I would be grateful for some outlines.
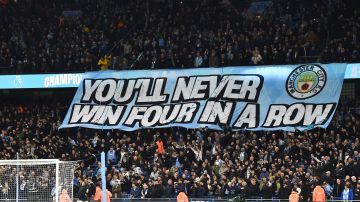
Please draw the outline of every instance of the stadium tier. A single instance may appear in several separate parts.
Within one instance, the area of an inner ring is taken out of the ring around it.
[[[82,71],[92,71],[100,69],[133,69],[191,67],[214,67],[268,64],[294,64],[308,62],[360,62],[359,43],[359,12],[357,0],[326,0],[322,1],[276,0],[259,3],[251,0],[244,1],[226,0],[222,1],[214,0],[149,0],[145,2],[141,0],[109,0],[105,3],[93,0],[69,0],[65,1],[45,0],[3,0],[0,4],[0,65],[2,71],[8,73],[32,73]]]
[[[293,202],[360,201],[360,8],[358,0],[263,0],[67,0],[0,0],[0,201],[66,202],[169,201],[289,201]]]
[[[231,199],[238,196],[248,200],[283,199],[287,200],[294,187],[304,200],[311,200],[315,186],[320,183],[326,192],[328,198],[341,199],[345,185],[349,187],[358,199],[360,184],[359,124],[360,124],[358,95],[356,89],[360,89],[357,80],[349,80],[344,83],[342,96],[331,122],[327,128],[309,128],[302,131],[287,132],[278,130],[272,131],[249,131],[237,130],[225,125],[219,130],[213,130],[208,127],[200,126],[193,129],[170,126],[162,129],[146,128],[128,132],[114,128],[105,129],[106,122],[95,130],[78,127],[58,130],[61,123],[67,123],[64,119],[67,110],[71,109],[70,101],[75,92],[73,88],[39,89],[25,89],[1,90],[0,124],[1,132],[0,150],[3,159],[14,159],[19,152],[20,159],[34,159],[57,158],[63,161],[77,161],[74,173],[74,198],[89,200],[95,196],[95,186],[100,180],[100,152],[106,151],[106,186],[112,193],[114,198],[138,199],[173,198],[181,191],[185,191],[189,198],[201,198],[207,200]],[[12,176],[3,168],[2,197],[14,196],[14,184],[10,186],[3,183]],[[35,184],[35,187],[40,194],[43,184]],[[30,187],[23,186],[22,192],[31,192]],[[262,73],[266,84],[268,75]],[[94,73],[98,76],[109,72]],[[328,73],[328,83],[332,83]],[[259,103],[264,97],[260,95]],[[289,70],[293,70],[293,66],[289,66]],[[252,70],[257,67],[247,67]],[[6,187],[11,188],[11,192]]]

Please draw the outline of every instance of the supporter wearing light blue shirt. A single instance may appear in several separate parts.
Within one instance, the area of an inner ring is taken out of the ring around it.
[[[113,163],[115,163],[117,159],[116,154],[116,152],[112,146],[109,151],[107,153],[107,159],[111,161]]]
[[[326,194],[326,196],[330,197],[331,195],[332,197],[333,187],[327,182],[325,182],[324,189],[324,190]]]
[[[354,193],[352,188],[350,188],[350,182],[346,182],[345,187],[341,195],[341,200],[345,201],[349,201],[354,200]]]

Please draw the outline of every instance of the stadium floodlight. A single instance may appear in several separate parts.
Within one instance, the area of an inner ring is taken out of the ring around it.
[[[11,201],[50,202],[69,201],[73,201],[73,184],[75,164],[74,162],[66,162],[55,159],[35,159],[31,160],[0,160],[0,201]]]

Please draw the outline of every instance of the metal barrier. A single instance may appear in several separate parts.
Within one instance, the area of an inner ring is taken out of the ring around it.
[[[286,199],[245,199],[245,202],[287,202],[290,200]],[[344,200],[339,200],[327,199],[326,202],[344,202]],[[348,200],[348,202],[360,202],[360,200]],[[317,201],[313,201],[311,202],[315,202]]]
[[[127,198],[114,198],[110,200],[113,202],[162,202],[177,201],[177,199],[175,198]],[[189,198],[189,202],[231,202],[235,200],[233,199],[225,199],[207,198]],[[240,199],[240,201],[249,202],[287,202],[290,200],[286,199],[280,199],[276,198],[270,199],[264,199],[260,197],[259,198],[247,199]],[[335,200],[329,199],[325,200],[328,202],[339,202],[344,200],[333,199]],[[351,200],[351,202],[360,202],[360,200]]]
[[[175,198],[137,198],[114,198],[110,200],[113,202],[127,202],[125,201],[132,202],[162,202],[177,201],[177,199]],[[234,201],[231,199],[224,199],[206,198],[189,198],[189,202],[225,202]]]
[[[319,62],[319,60],[320,56],[299,56],[299,62],[302,63],[314,63]]]

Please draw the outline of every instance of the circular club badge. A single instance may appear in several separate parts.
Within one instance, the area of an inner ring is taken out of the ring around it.
[[[287,79],[286,83],[286,87],[288,94],[292,97],[296,99],[305,99],[310,98],[316,95],[321,92],[324,87],[326,83],[327,77],[325,70],[319,65],[311,64],[301,65],[292,71]]]

